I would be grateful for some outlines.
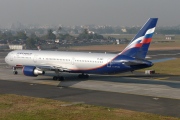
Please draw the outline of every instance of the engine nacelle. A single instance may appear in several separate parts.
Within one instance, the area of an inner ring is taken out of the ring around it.
[[[45,74],[45,72],[36,68],[35,66],[24,66],[23,71],[24,75],[29,76],[34,76],[35,77],[39,75]]]

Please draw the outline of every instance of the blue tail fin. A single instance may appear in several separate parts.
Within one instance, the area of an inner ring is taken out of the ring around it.
[[[140,59],[145,59],[146,55],[148,51],[149,46],[152,39],[152,37],[154,33],[158,18],[150,18],[140,30],[136,35],[131,41],[128,45],[128,46],[119,54],[124,55]]]

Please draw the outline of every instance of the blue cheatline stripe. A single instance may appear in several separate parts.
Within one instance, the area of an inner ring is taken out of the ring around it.
[[[145,38],[152,38],[154,33],[150,33],[152,34],[147,34],[146,33]]]
[[[145,35],[146,31],[150,29],[155,27],[157,22],[158,18],[150,18],[147,22],[141,29],[134,38],[133,40],[134,40],[140,37]]]

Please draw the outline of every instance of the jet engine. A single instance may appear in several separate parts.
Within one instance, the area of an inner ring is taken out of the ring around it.
[[[45,72],[39,69],[34,66],[24,66],[23,71],[24,75],[29,76],[31,76],[36,77],[36,76],[45,74]]]

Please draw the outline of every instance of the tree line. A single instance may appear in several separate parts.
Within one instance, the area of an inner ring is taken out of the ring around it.
[[[31,35],[27,35],[25,31],[20,31],[16,33],[12,32],[13,31],[8,31],[4,32],[0,31],[0,41],[8,44],[9,42],[9,44],[15,42],[15,41],[20,44],[26,44],[26,48],[28,49],[37,48],[35,47],[46,42],[47,40],[53,42],[56,40],[54,39],[59,39],[60,41],[63,40],[73,41],[74,40],[82,40],[99,39],[106,39],[103,36],[95,33],[91,34],[93,33],[88,33],[88,30],[86,29],[84,29],[84,31],[76,37],[71,35],[67,33],[68,34],[54,34],[52,30],[53,29],[49,29],[48,31],[47,29],[47,34],[43,35],[44,36],[39,37],[34,33],[29,34]]]

